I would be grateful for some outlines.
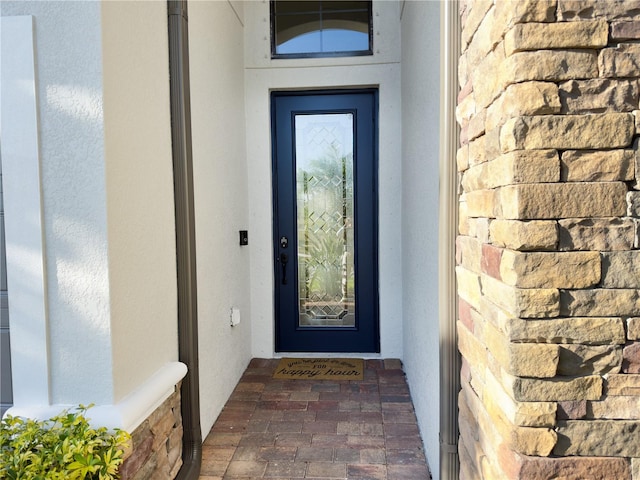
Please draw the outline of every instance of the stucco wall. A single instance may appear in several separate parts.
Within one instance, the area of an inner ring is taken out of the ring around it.
[[[91,2],[68,2],[63,9],[58,2],[2,2],[0,9],[2,16],[31,14],[35,17],[35,36],[38,89],[44,240],[49,344],[52,354],[50,358],[51,400],[55,403],[86,402],[111,403],[113,399],[108,271],[106,194],[104,161],[101,30],[100,23],[100,4]],[[12,345],[12,348],[29,348],[28,345]]]
[[[246,119],[250,217],[250,232],[252,236],[251,260],[252,350],[254,357],[271,357],[274,353],[274,312],[273,289],[270,116],[269,94],[271,90],[288,89],[317,89],[337,87],[379,87],[379,129],[379,253],[381,356],[399,358],[402,354],[401,235],[401,190],[400,45],[399,13],[400,4],[396,2],[374,2],[374,56],[315,59],[270,59],[269,32],[269,2],[250,2],[245,4],[246,106]]]
[[[102,2],[102,32],[104,127],[109,269],[114,396],[116,402],[140,384],[161,366],[178,358],[175,240],[169,93],[168,39],[166,3],[157,2]]]
[[[402,11],[402,159],[402,222],[403,308],[404,326],[403,353],[404,365],[416,411],[429,465],[434,478],[438,478],[439,446],[439,367],[438,300],[438,231],[439,177],[439,60],[440,30],[439,25],[440,5],[436,2],[406,2]]]
[[[208,432],[251,358],[251,318],[249,264],[250,252],[261,244],[248,220],[248,193],[244,122],[243,15],[242,2],[189,2],[189,30],[191,93],[198,288],[200,383],[203,435]],[[232,307],[240,308],[240,325],[230,327],[230,312]],[[249,245],[240,247],[238,230],[249,230]]]
[[[86,404],[109,405],[120,401],[168,363],[177,360],[176,295],[168,77],[166,5],[161,2],[96,3],[90,2],[1,2],[2,16],[32,15],[35,27],[37,93],[40,125],[39,134],[47,316],[44,334],[49,343],[48,369],[51,397],[36,399],[36,404]],[[34,345],[28,341],[12,343],[12,351],[27,352]],[[18,287],[29,278],[16,276],[8,280]],[[7,243],[19,248],[21,239],[8,236]],[[31,379],[28,370],[13,373]]]

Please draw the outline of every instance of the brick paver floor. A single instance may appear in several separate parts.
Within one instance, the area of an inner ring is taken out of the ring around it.
[[[278,363],[277,359],[253,359],[204,442],[200,480],[237,479],[301,479],[418,480],[430,478],[410,394],[400,360],[366,360],[363,381],[293,380],[272,379],[272,375]]]

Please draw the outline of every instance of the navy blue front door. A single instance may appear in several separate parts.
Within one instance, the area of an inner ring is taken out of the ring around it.
[[[276,333],[276,350],[283,352],[379,352],[378,289],[377,164],[377,90],[369,89],[313,92],[276,92],[272,94],[273,193],[274,215],[274,266]]]

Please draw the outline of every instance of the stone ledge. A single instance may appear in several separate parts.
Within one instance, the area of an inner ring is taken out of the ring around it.
[[[628,457],[640,457],[640,444],[637,440],[640,433],[640,421],[614,420],[570,420],[558,422],[556,429],[558,436],[558,441],[553,451],[554,455],[565,456]]]
[[[548,458],[519,455],[512,452],[501,450],[499,460],[509,475],[508,480],[552,480],[556,479],[577,480],[587,479],[592,480],[609,480],[613,479],[622,480],[631,478],[631,467],[629,459],[605,457],[582,457]]]
[[[505,35],[505,51],[507,55],[515,52],[527,50],[565,49],[576,48],[598,48],[607,46],[609,26],[606,20],[595,20],[593,21],[550,23],[529,23],[516,25]]]

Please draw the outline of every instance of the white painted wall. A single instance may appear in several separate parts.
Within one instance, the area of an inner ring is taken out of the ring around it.
[[[271,90],[292,89],[312,89],[348,87],[379,87],[380,119],[379,160],[379,251],[381,358],[400,358],[402,354],[402,332],[401,205],[402,196],[401,153],[400,42],[400,3],[393,1],[373,1],[374,31],[374,56],[314,59],[270,59],[269,26],[269,2],[249,2],[245,4],[246,35],[245,40],[245,92],[250,226],[253,242],[251,259],[252,353],[254,357],[274,357],[274,323],[272,233],[270,106],[269,94]]]
[[[403,148],[402,171],[402,241],[404,340],[404,365],[416,411],[429,465],[434,479],[439,477],[439,344],[438,299],[438,270],[439,146],[439,86],[440,2],[407,1],[403,4],[402,21],[402,140]]]
[[[40,127],[41,170],[47,303],[49,316],[48,329],[50,352],[51,402],[56,403],[112,403],[113,395],[108,267],[106,198],[103,124],[101,15],[99,2],[67,2],[63,4],[56,2],[3,2],[0,6],[1,15],[34,15]],[[31,348],[27,345],[15,345],[11,348]],[[8,209],[5,213],[7,220],[11,213]]]
[[[259,248],[262,241],[249,221],[247,167],[245,143],[244,54],[243,2],[197,2],[189,2],[189,31],[191,98],[197,255],[199,336],[200,398],[203,436],[207,434],[246,367],[251,357],[251,326],[252,308],[249,297],[252,281],[249,276],[249,263],[253,250]],[[230,312],[232,307],[240,308],[240,325],[230,327]],[[248,230],[249,246],[239,246],[239,230]],[[254,138],[249,130],[248,138]]]
[[[35,27],[37,102],[39,119],[41,211],[45,285],[44,318],[50,353],[47,357],[50,397],[35,400],[41,407],[92,402],[104,406],[119,403],[130,418],[137,417],[165,394],[176,375],[163,376],[160,398],[140,391],[148,380],[177,360],[176,290],[168,76],[167,20],[165,2],[1,2],[1,16],[32,15]],[[20,355],[40,346],[16,336],[11,348]],[[7,243],[17,250],[30,247],[28,241],[7,231]],[[8,277],[9,284],[26,290],[30,277],[18,273]],[[10,221],[33,222],[11,207],[4,212]],[[43,383],[31,372],[18,371],[24,381]],[[21,401],[20,381],[16,383],[19,408],[34,400]],[[2,103],[2,119],[12,120],[7,104]],[[136,408],[123,407],[124,400]],[[19,202],[32,200],[16,197]],[[10,183],[11,175],[2,179]]]
[[[107,221],[114,401],[118,401],[152,375],[162,366],[178,359],[176,266],[169,84],[167,15],[166,3],[161,1],[145,2],[102,2],[102,34],[105,165],[107,208]]]

